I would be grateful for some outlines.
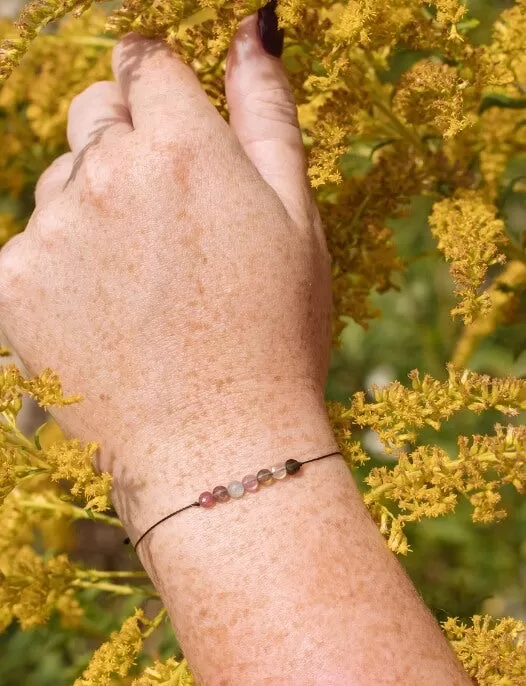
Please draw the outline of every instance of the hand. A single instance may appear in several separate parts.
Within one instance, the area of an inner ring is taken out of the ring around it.
[[[56,413],[64,429],[74,435],[101,443],[100,468],[115,472],[115,463],[152,453],[162,441],[175,445],[175,437],[186,438],[179,451],[199,453],[212,429],[216,453],[223,434],[230,432],[230,445],[283,424],[292,435],[299,428],[292,411],[302,413],[314,440],[333,448],[332,438],[315,436],[319,426],[309,420],[308,403],[320,410],[328,367],[330,343],[330,264],[320,220],[309,187],[296,111],[281,61],[262,50],[254,15],[243,22],[230,50],[226,79],[230,124],[226,123],[210,102],[192,70],[162,44],[131,35],[116,45],[113,57],[114,82],[96,83],[74,99],[69,113],[68,136],[71,152],[58,159],[43,175],[36,190],[36,209],[25,232],[9,242],[0,255],[0,322],[5,335],[31,373],[49,365],[61,375],[66,393],[82,393],[85,401]]]

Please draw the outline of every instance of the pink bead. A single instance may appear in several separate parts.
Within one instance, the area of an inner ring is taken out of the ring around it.
[[[213,495],[209,492],[204,492],[200,494],[198,501],[201,507],[210,508],[215,505],[216,501]]]
[[[254,492],[258,490],[259,486],[258,480],[256,476],[251,474],[246,476],[242,479],[242,483],[246,491],[250,492]]]

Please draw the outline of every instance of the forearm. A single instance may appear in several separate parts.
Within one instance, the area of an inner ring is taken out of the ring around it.
[[[138,551],[169,611],[177,636],[198,682],[207,686],[273,684],[309,685],[388,684],[451,686],[470,683],[450,650],[437,625],[369,517],[343,458],[335,456],[305,466],[299,473],[237,500],[207,508],[190,508],[156,528],[141,543]],[[270,416],[256,412],[257,426],[251,427],[249,415],[231,428],[229,440],[224,430],[210,438],[202,434],[204,453],[171,465],[169,450],[154,454],[152,462],[163,461],[164,467],[153,468],[151,459],[133,481],[129,471],[115,471],[116,503],[132,538],[167,513],[196,500],[199,493],[292,457],[305,460],[336,448],[321,402],[309,398],[300,410],[283,401]],[[174,438],[195,444],[195,436]]]

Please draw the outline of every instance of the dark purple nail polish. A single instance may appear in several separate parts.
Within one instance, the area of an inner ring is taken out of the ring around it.
[[[284,30],[278,28],[278,20],[276,12],[277,0],[270,0],[264,7],[258,10],[258,27],[261,40],[265,51],[271,55],[280,58],[283,51],[284,37]]]

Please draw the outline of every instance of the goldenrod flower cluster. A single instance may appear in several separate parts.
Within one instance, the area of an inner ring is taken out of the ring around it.
[[[358,425],[371,428],[378,433],[387,450],[401,448],[407,443],[414,443],[417,438],[417,431],[427,425],[438,431],[442,423],[461,410],[466,408],[477,413],[493,408],[506,415],[513,416],[526,409],[526,380],[511,378],[493,378],[467,371],[461,372],[450,366],[448,370],[448,380],[440,381],[426,375],[422,379],[416,370],[410,374],[411,386],[407,387],[396,381],[382,388],[372,387],[373,401],[368,402],[362,392],[355,394],[350,409],[351,419]]]
[[[36,377],[25,379],[14,365],[0,368],[0,411],[4,415],[5,423],[0,423],[0,495],[9,493],[19,483],[35,475],[47,474],[52,481],[71,481],[71,494],[82,500],[87,509],[102,511],[108,509],[111,480],[108,474],[95,475],[92,460],[98,446],[94,442],[83,446],[76,440],[67,441],[60,440],[43,449],[39,444],[38,436],[33,444],[20,432],[16,425],[16,417],[21,408],[23,393],[32,396],[41,407],[60,406],[80,401],[80,397],[63,397],[60,383],[56,374],[50,370],[46,370]]]
[[[157,661],[150,667],[145,669],[141,677],[132,682],[132,686],[194,686],[195,682],[191,673],[190,673],[186,659],[179,662],[170,657],[166,662],[162,663]]]
[[[504,618],[496,622],[487,616],[473,616],[472,626],[468,626],[451,617],[442,625],[455,651],[475,683],[491,686],[512,686],[523,683],[526,672],[526,626],[523,622],[510,618]]]
[[[486,202],[481,192],[473,190],[459,190],[454,196],[435,204],[430,219],[431,231],[438,241],[438,248],[442,250],[447,261],[451,263],[451,274],[455,282],[457,294],[461,300],[458,306],[453,310],[453,314],[462,314],[466,323],[471,323],[474,317],[487,314],[491,307],[491,299],[487,290],[480,294],[489,266],[505,261],[505,255],[498,252],[498,246],[507,242],[503,220],[497,218],[497,208],[491,204]]]
[[[66,405],[78,401],[80,397],[64,397],[57,375],[49,370],[31,378],[24,378],[14,364],[0,368],[0,625],[3,630],[16,618],[24,629],[46,622],[53,611],[57,611],[66,625],[75,625],[83,613],[75,596],[76,588],[97,587],[97,582],[91,582],[91,573],[71,563],[65,555],[41,556],[33,546],[37,538],[49,541],[51,530],[62,519],[73,520],[88,518],[97,518],[110,524],[118,524],[117,520],[101,512],[109,508],[110,477],[106,474],[95,475],[91,459],[96,449],[95,443],[82,447],[78,441],[55,440],[49,444],[42,443],[38,431],[31,442],[17,427],[17,417],[20,411],[24,394],[31,396],[43,407]],[[75,501],[71,502],[65,492],[52,485],[59,481],[64,489],[66,483]]]
[[[12,557],[2,556],[0,595],[2,610],[3,629],[9,625],[14,616],[18,619],[22,628],[26,630],[47,620],[53,609],[61,609],[70,620],[72,615],[77,613],[78,606],[72,596],[70,585],[75,575],[73,567],[64,554],[45,560],[36,553],[32,547],[24,546]]]
[[[373,468],[365,480],[370,489],[364,497],[381,529],[388,537],[389,546],[397,553],[406,554],[409,548],[403,529],[405,523],[428,517],[439,517],[455,509],[459,495],[465,496],[473,506],[473,522],[492,522],[507,516],[505,511],[497,508],[501,499],[500,488],[509,483],[521,494],[526,490],[526,431],[525,427],[495,425],[495,434],[490,436],[458,437],[458,454],[454,457],[437,445],[420,445],[409,451],[417,442],[419,431],[426,427],[439,431],[443,422],[464,409],[479,413],[492,408],[511,418],[526,409],[526,381],[519,379],[496,379],[468,372],[460,372],[450,366],[448,381],[442,382],[426,376],[421,380],[417,372],[411,374],[412,385],[409,389],[397,381],[383,388],[372,387],[373,400],[367,401],[363,393],[356,393],[350,407],[341,409],[340,418],[375,431],[383,443],[386,452],[393,452],[399,457],[394,468],[381,467]],[[350,451],[350,436],[343,435],[343,448]],[[387,506],[389,502],[396,505],[394,512]]]
[[[74,686],[112,686],[115,676],[125,677],[133,664],[142,648],[144,638],[143,633],[145,628],[149,623],[142,610],[137,610],[134,615],[126,620],[119,631],[113,633],[108,642],[102,644],[93,655],[89,665],[80,678],[76,680]]]
[[[379,314],[370,296],[391,289],[406,266],[393,241],[392,220],[405,216],[415,195],[430,199],[429,229],[449,267],[458,301],[452,312],[466,322],[445,381],[412,372],[409,387],[398,382],[355,395],[349,405],[329,403],[329,416],[349,467],[362,467],[369,457],[355,431],[357,427],[375,432],[396,463],[369,470],[364,498],[391,550],[403,555],[411,550],[404,529],[406,523],[453,512],[460,497],[470,500],[474,522],[498,521],[506,515],[500,496],[505,486],[523,494],[526,484],[526,430],[514,420],[526,407],[526,381],[514,378],[492,378],[463,370],[474,348],[500,324],[512,318],[526,284],[526,250],[509,233],[503,208],[509,191],[522,181],[506,176],[511,160],[526,146],[523,85],[526,81],[526,0],[518,0],[497,18],[489,44],[476,46],[469,38],[473,23],[462,0],[280,0],[278,13],[287,37],[283,56],[298,103],[300,124],[308,151],[310,179],[316,192],[332,258],[335,345],[348,317],[364,325]],[[161,38],[192,64],[208,94],[223,116],[228,116],[222,82],[225,54],[239,20],[265,4],[258,0],[118,0],[105,12],[91,0],[30,0],[16,24],[0,20],[0,246],[26,225],[36,178],[67,146],[65,135],[69,101],[93,81],[111,78],[110,55],[118,36],[130,31]],[[0,370],[0,628],[16,620],[25,628],[37,626],[57,611],[63,622],[76,625],[83,612],[78,596],[82,588],[122,595],[155,593],[135,580],[136,572],[82,569],[59,550],[41,555],[36,538],[49,546],[57,526],[86,518],[119,527],[110,510],[110,477],[93,472],[94,443],[23,435],[16,423],[26,393],[45,408],[81,400],[63,397],[59,379],[51,370],[27,380],[13,365]],[[522,623],[476,617],[470,627],[449,619],[443,627],[466,668],[481,686],[520,686],[526,670]],[[98,686],[125,679],[137,661],[144,639],[163,622],[163,611],[151,621],[139,610],[97,650],[76,686]],[[480,413],[489,409],[508,417],[487,436],[458,436],[456,452],[422,440],[423,429],[439,432],[444,422],[460,412]],[[163,686],[194,683],[185,660],[152,663],[133,683],[137,686]],[[400,49],[416,55],[397,81],[384,78]]]

